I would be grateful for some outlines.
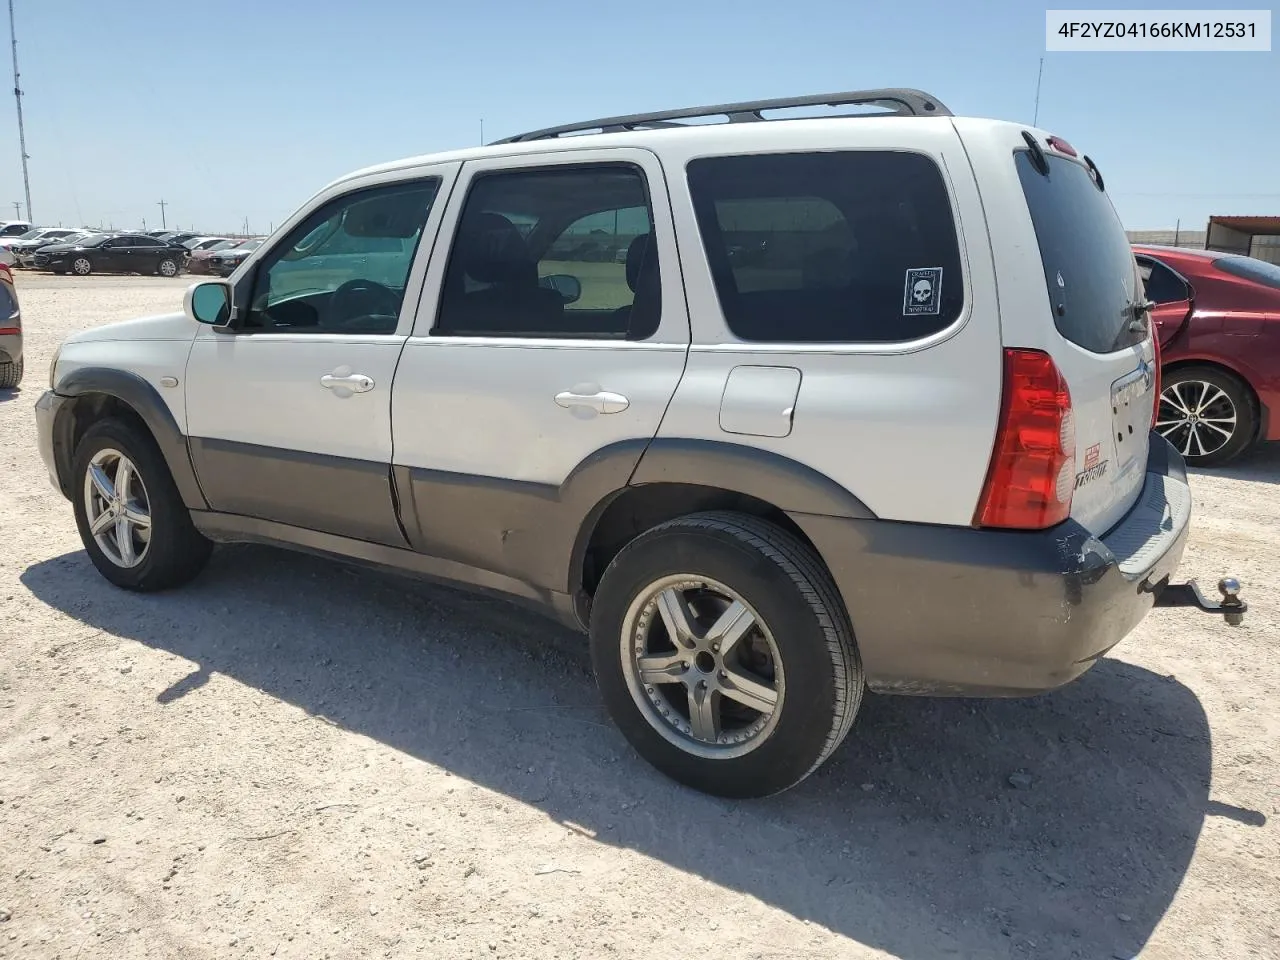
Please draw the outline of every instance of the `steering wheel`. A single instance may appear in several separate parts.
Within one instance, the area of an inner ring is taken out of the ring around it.
[[[324,326],[351,329],[354,321],[366,319],[376,320],[376,326],[385,326],[385,318],[397,316],[399,299],[396,293],[387,287],[374,281],[357,278],[341,284],[330,297]]]

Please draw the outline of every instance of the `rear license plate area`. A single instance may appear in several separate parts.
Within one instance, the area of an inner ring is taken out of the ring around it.
[[[1115,457],[1117,468],[1117,475],[1122,476],[1138,465],[1140,455],[1144,453],[1144,440],[1150,427],[1155,379],[1155,366],[1143,360],[1137,368],[1113,383],[1111,388],[1112,422],[1115,441]]]

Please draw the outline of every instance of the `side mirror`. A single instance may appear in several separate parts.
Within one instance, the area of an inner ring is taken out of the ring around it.
[[[542,287],[556,291],[561,297],[565,304],[572,304],[581,298],[581,282],[574,276],[565,274],[547,275],[540,279],[539,283]]]
[[[217,327],[226,327],[232,319],[233,289],[231,284],[224,280],[213,280],[194,284],[188,288],[184,297],[184,309],[188,316],[200,323]]]

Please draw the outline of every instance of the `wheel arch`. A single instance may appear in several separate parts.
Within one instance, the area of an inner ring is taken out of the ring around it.
[[[64,495],[71,495],[71,466],[77,444],[90,425],[109,417],[131,420],[142,427],[155,441],[168,467],[184,503],[190,509],[207,509],[207,503],[200,489],[193,467],[186,439],[173,415],[153,385],[136,374],[111,368],[85,367],[71,372],[57,384],[56,394],[67,399],[59,409],[53,425],[53,449],[59,486]]]
[[[608,564],[626,544],[646,530],[678,517],[710,510],[723,510],[754,516],[773,523],[802,541],[825,564],[822,554],[792,515],[812,514],[873,520],[875,516],[857,497],[824,474],[780,454],[738,444],[713,441],[659,439],[647,446],[627,485],[600,499],[582,520],[570,560],[570,591],[580,621],[588,623],[591,599]]]

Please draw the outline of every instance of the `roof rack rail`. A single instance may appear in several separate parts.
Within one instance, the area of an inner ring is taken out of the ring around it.
[[[837,107],[855,105],[876,105],[889,108],[889,115],[906,116],[952,116],[952,112],[936,98],[922,91],[908,88],[888,88],[694,107],[641,114],[605,118],[551,127],[515,135],[494,142],[502,144],[557,138],[565,134],[593,131],[606,133],[691,126],[674,121],[719,116],[727,117],[728,122],[755,122],[769,119],[762,114],[766,111],[815,106]]]

